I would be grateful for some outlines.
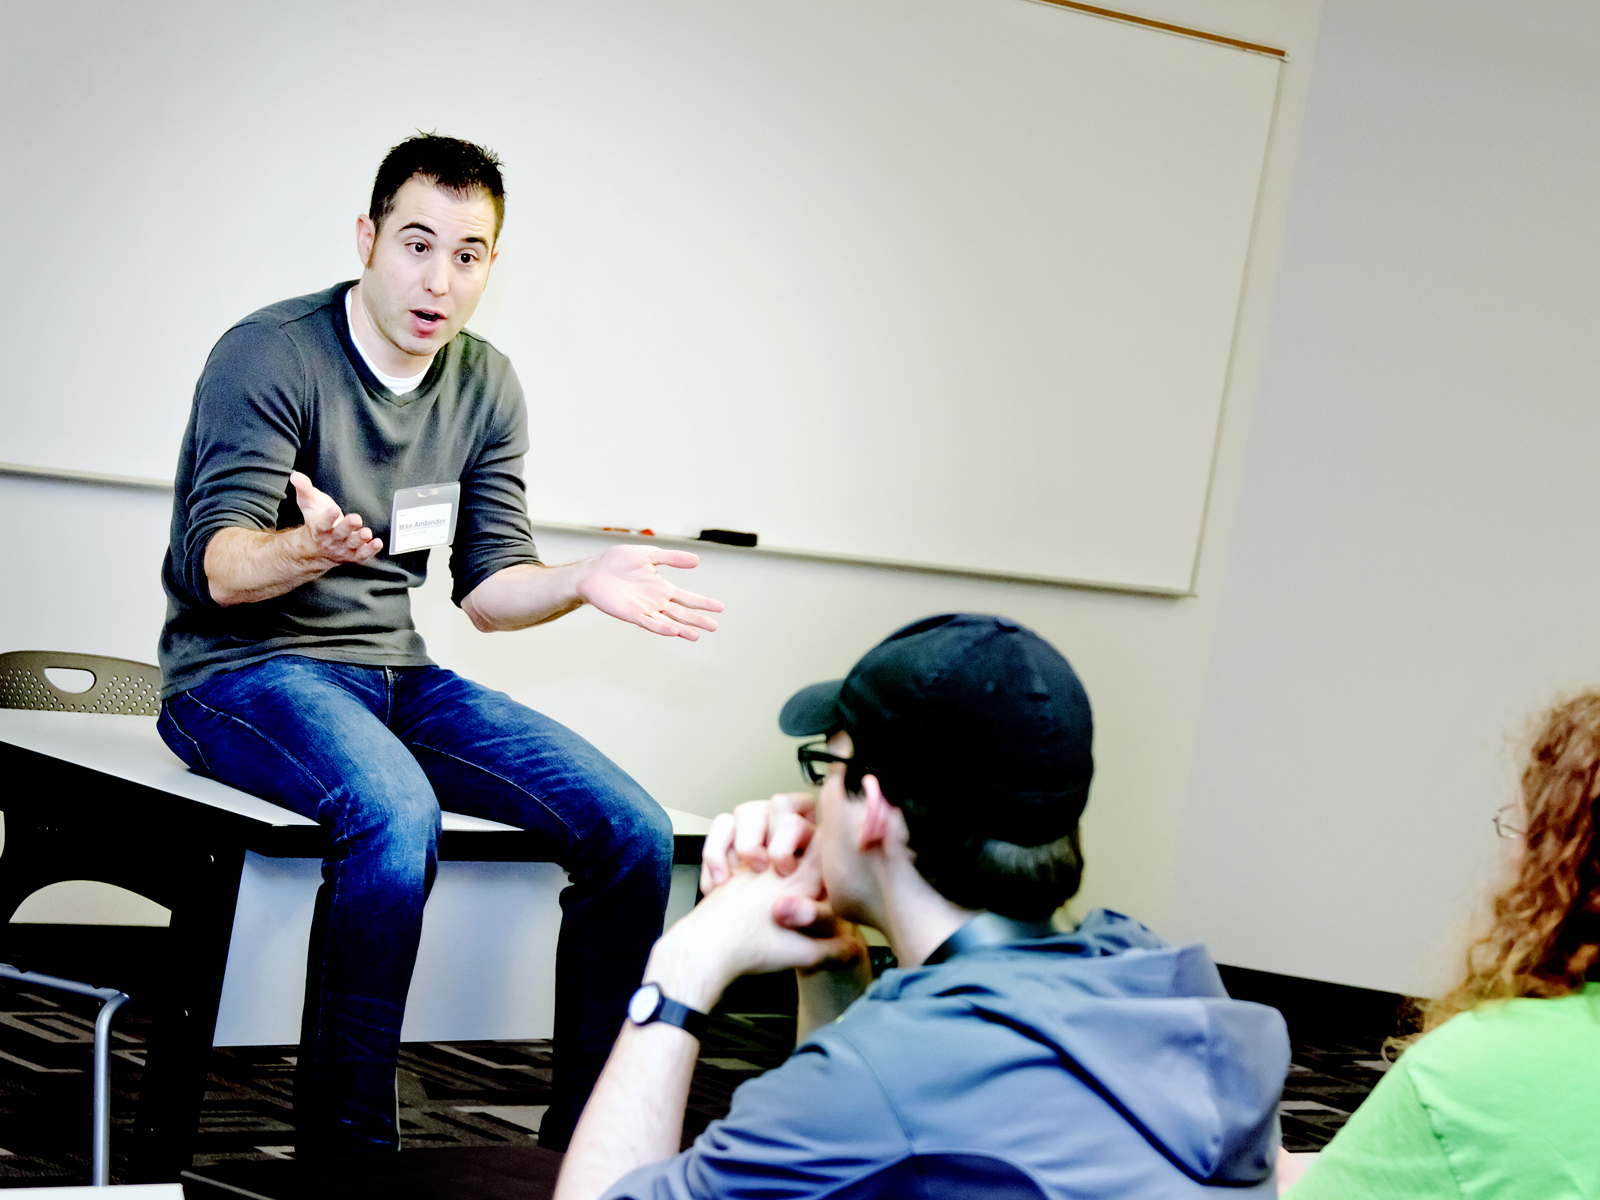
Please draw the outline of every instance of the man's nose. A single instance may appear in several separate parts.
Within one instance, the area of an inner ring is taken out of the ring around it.
[[[449,271],[449,261],[443,256],[437,255],[430,258],[424,273],[424,285],[431,295],[442,296],[448,292],[450,284]]]

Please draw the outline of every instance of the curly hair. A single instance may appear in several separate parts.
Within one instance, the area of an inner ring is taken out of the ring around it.
[[[1600,847],[1595,841],[1596,809],[1600,801],[1600,692],[1590,691],[1555,706],[1542,718],[1521,778],[1521,792],[1526,813],[1525,850],[1512,869],[1511,878],[1492,899],[1490,927],[1467,949],[1464,978],[1442,998],[1423,1004],[1424,1032],[1484,1002],[1522,997],[1554,998],[1580,990],[1600,955]]]

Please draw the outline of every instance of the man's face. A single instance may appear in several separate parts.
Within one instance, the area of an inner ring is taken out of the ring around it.
[[[358,296],[372,326],[393,350],[412,359],[429,359],[464,327],[480,301],[494,257],[495,208],[489,195],[478,191],[462,197],[415,177],[400,187],[391,210],[378,230],[367,216],[358,217],[358,250],[365,265]]]
[[[821,869],[829,900],[836,915],[852,920],[869,920],[862,910],[863,886],[858,835],[861,800],[850,800],[845,789],[845,763],[832,763],[821,786],[817,807],[818,827],[810,848],[821,855]],[[840,731],[826,741],[829,752],[842,758],[850,758],[854,751],[850,734]]]

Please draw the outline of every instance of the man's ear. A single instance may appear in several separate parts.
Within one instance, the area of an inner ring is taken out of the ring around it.
[[[863,777],[861,788],[861,819],[858,828],[858,849],[865,851],[882,848],[890,838],[898,811],[886,798],[875,775],[868,774]]]
[[[364,267],[371,267],[377,231],[376,225],[367,214],[363,213],[357,216],[356,245],[358,256]]]

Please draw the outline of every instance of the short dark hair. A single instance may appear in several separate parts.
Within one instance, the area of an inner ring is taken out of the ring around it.
[[[972,832],[952,816],[968,804],[983,805],[982,794],[932,799],[931,792],[941,784],[919,776],[920,772],[896,770],[897,764],[874,761],[871,747],[861,745],[852,733],[853,754],[845,773],[845,792],[859,797],[865,774],[875,775],[887,799],[905,814],[916,870],[944,898],[964,908],[991,911],[1017,920],[1044,921],[1079,891],[1084,867],[1078,823],[1065,835],[1041,845],[1026,846]]]
[[[368,215],[379,229],[392,210],[396,194],[405,183],[414,178],[426,179],[442,189],[464,198],[479,190],[489,195],[495,210],[495,236],[497,240],[504,218],[504,190],[500,159],[491,151],[467,140],[420,132],[392,147],[382,162],[375,178]]]

